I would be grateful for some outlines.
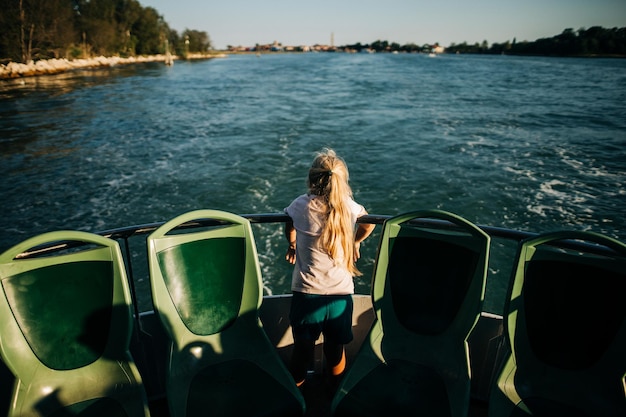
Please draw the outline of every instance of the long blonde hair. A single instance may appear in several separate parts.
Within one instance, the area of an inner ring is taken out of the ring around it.
[[[320,238],[322,247],[334,261],[340,261],[353,276],[358,276],[362,275],[354,263],[354,226],[352,216],[348,202],[352,196],[352,192],[349,182],[349,175],[346,163],[331,149],[325,148],[316,155],[309,172],[307,185],[310,193],[324,197],[327,204],[326,220],[324,224]]]

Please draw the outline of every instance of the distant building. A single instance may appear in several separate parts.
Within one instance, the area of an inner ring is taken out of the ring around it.
[[[438,54],[444,53],[445,49],[444,47],[439,45],[440,44],[436,44],[432,46],[432,52]]]

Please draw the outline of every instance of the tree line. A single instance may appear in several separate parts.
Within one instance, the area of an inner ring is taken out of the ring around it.
[[[485,41],[471,45],[464,43],[457,45],[453,44],[446,48],[446,52],[455,53],[499,54],[522,55],[563,56],[626,56],[626,27],[607,29],[595,26],[588,29],[581,28],[577,32],[570,28],[564,30],[561,34],[548,38],[543,38],[533,41],[516,42],[515,37],[512,42],[496,43],[490,45]]]
[[[136,0],[6,0],[0,9],[0,60],[26,63],[32,60],[59,58],[75,59],[101,55],[126,57],[138,55],[153,55],[169,52],[183,57],[190,53],[205,53],[211,48],[211,40],[206,32],[187,29],[181,34],[171,28],[157,10],[151,7],[144,7]]]
[[[523,55],[560,56],[626,56],[626,28],[615,28],[609,29],[596,26],[587,29],[582,28],[577,31],[566,29],[560,34],[549,38],[543,38],[533,41],[518,42],[514,39],[503,43],[494,43],[490,45],[485,39],[482,43],[469,44],[465,42],[458,44],[454,43],[444,49],[446,53],[499,54]],[[335,50],[352,51],[359,52],[365,50],[379,52],[405,52],[412,53],[419,52],[426,53],[436,51],[440,44],[420,44],[411,43],[401,45],[395,42],[378,40],[369,44],[356,43],[339,47]]]
[[[151,7],[144,7],[136,0],[5,0],[0,8],[0,61],[28,62],[32,60],[55,58],[75,59],[101,55],[116,56],[154,55],[169,52],[183,57],[190,53],[206,53],[211,47],[211,40],[206,32],[187,29],[181,34],[171,28],[157,10]],[[445,49],[449,53],[464,53],[569,56],[613,55],[626,57],[626,28],[615,28],[609,29],[596,26],[587,29],[566,29],[560,34],[553,37],[521,42],[511,41],[489,45],[487,41],[471,44],[452,44]],[[370,44],[347,45],[339,49],[359,51],[365,49],[381,52],[430,52],[434,46],[429,44],[419,45],[413,43],[404,45],[379,40]]]

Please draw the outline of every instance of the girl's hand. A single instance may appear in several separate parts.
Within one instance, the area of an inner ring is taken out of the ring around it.
[[[354,262],[356,262],[360,257],[360,242],[355,242],[354,247]]]
[[[295,246],[289,246],[289,247],[286,253],[285,258],[290,264],[295,264],[296,256]]]

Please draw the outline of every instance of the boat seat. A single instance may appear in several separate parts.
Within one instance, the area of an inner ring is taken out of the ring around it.
[[[287,369],[262,328],[259,318],[259,309],[262,299],[261,273],[250,222],[245,218],[229,213],[213,210],[197,210],[174,218],[153,232],[148,238],[149,265],[155,309],[170,339],[170,350],[166,386],[171,417],[218,416],[301,416],[305,412],[304,400]],[[207,226],[187,232],[177,227],[190,222],[205,222]]]
[[[129,352],[129,347],[133,323],[132,303],[122,256],[117,242],[101,236],[79,231],[57,231],[43,234],[25,241],[5,251],[0,257],[1,296],[0,301],[0,351],[3,361],[16,378],[8,417],[96,416],[119,417],[149,416],[147,401],[140,375]],[[64,248],[49,252],[43,249],[51,244]]]
[[[593,417],[626,416],[626,319],[626,245],[609,237],[590,232],[555,232],[531,238],[520,243],[504,313],[505,334],[511,353],[497,377],[489,400],[489,415],[494,417],[505,416],[544,416]]]
[[[459,216],[438,209],[408,213],[391,218],[384,222],[374,271],[372,297],[376,319],[366,339],[340,385],[331,405],[333,416],[466,416],[469,408],[470,392],[470,373],[467,338],[479,317],[483,301],[490,239],[482,230]]]

